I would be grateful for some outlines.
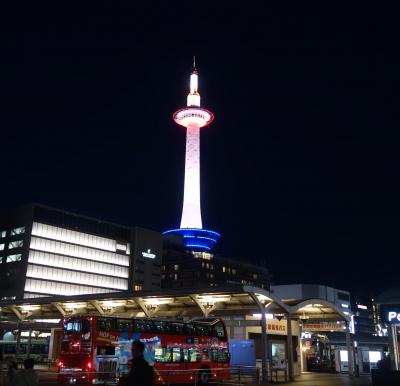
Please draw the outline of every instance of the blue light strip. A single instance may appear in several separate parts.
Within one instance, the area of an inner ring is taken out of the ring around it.
[[[200,251],[210,251],[213,247],[220,237],[219,233],[211,230],[199,228],[175,228],[177,229],[168,230],[162,233],[163,235],[172,234],[176,234],[182,236],[184,244],[186,248],[195,250]]]

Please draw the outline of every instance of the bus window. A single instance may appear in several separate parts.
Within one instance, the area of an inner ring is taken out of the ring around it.
[[[121,319],[122,320],[118,320],[118,331],[121,332],[131,332],[133,327],[132,322],[131,320]]]
[[[199,349],[194,348],[193,349],[189,349],[189,356],[190,362],[200,362],[201,360],[201,356],[198,350]]]
[[[163,323],[162,321],[154,321],[154,332],[157,333],[162,333],[164,332]]]
[[[115,355],[115,346],[98,346],[97,349],[97,354],[100,355]]]
[[[181,362],[181,349],[179,348],[173,348],[172,351],[172,361],[175,362]]]
[[[147,320],[143,322],[144,327],[144,331],[146,332],[149,332],[153,331],[153,322],[151,320]]]
[[[189,362],[189,350],[187,349],[183,349],[183,361],[185,362]]]
[[[100,317],[98,318],[97,319],[97,329],[100,331],[115,331],[114,321],[112,318]]]
[[[137,332],[142,332],[144,331],[144,327],[143,322],[142,320],[135,320],[135,326],[134,331]]]
[[[209,358],[213,361],[219,363],[226,363],[230,362],[230,355],[228,350],[227,349],[219,348],[214,348],[212,349],[206,351],[208,351],[207,356]]]
[[[213,328],[214,330],[214,334],[212,335],[219,337],[225,337],[225,332],[223,324],[220,322],[218,322]]]
[[[195,331],[195,329],[193,325],[188,323],[189,324],[186,324],[185,328],[187,336],[188,335],[194,335]]]
[[[211,330],[210,326],[206,325],[197,325],[196,331],[196,335],[206,336],[211,335]]]
[[[154,358],[155,362],[170,362],[171,360],[171,350],[168,348],[162,347],[164,348],[158,347],[154,349]]]
[[[90,340],[91,332],[91,328],[90,321],[86,319],[83,319],[82,322],[82,339],[85,340]]]

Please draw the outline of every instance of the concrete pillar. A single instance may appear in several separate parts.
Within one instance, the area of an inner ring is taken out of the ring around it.
[[[28,340],[27,349],[26,354],[27,352],[27,358],[30,358],[31,348],[32,333],[32,329],[29,329],[29,333]]]
[[[392,368],[395,370],[399,370],[400,362],[398,346],[397,330],[397,326],[396,324],[392,324],[390,328],[390,341],[392,356],[391,361],[392,359]]]
[[[303,352],[302,335],[302,331],[303,331],[302,327],[302,323],[299,322],[299,328],[298,326],[299,331],[298,338],[299,343],[300,363],[300,374],[305,371],[304,366],[304,357]]]
[[[21,334],[20,323],[18,323],[18,327],[16,334],[16,349],[15,354],[17,362],[19,361],[20,348]]]
[[[349,324],[346,320],[346,347],[348,354],[348,372],[351,377],[354,375],[354,360],[353,353],[354,351],[351,343],[349,327]]]
[[[293,358],[293,346],[292,333],[291,316],[288,312],[287,317],[287,349],[288,369],[288,373],[289,379],[290,381],[294,380]]]
[[[261,338],[262,360],[262,382],[264,383],[268,383],[268,370],[267,365],[268,367],[269,353],[269,348],[267,330],[267,324],[266,320],[265,309],[263,309],[261,315]]]

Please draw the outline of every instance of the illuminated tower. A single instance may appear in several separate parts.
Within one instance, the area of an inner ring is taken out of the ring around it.
[[[194,63],[190,78],[190,89],[187,99],[187,107],[180,109],[173,114],[173,118],[176,123],[182,126],[186,127],[186,149],[185,166],[184,195],[182,215],[180,228],[175,229],[164,232],[164,234],[179,234],[183,236],[185,247],[190,250],[199,251],[210,251],[219,238],[220,234],[211,230],[203,229],[202,224],[200,201],[200,129],[210,124],[214,120],[214,115],[208,110],[200,107],[200,95],[198,91],[198,74]]]

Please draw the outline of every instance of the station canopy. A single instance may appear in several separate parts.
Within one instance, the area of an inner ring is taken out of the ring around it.
[[[43,328],[49,327],[47,320],[55,321],[70,315],[99,315],[131,318],[136,317],[173,318],[223,317],[237,315],[250,315],[262,312],[275,315],[279,318],[285,317],[289,314],[295,319],[301,319],[305,314],[310,319],[318,319],[347,320],[348,318],[335,304],[319,299],[311,299],[298,302],[286,302],[282,301],[269,291],[256,287],[235,285],[225,287],[198,289],[176,289],[153,291],[129,292],[119,292],[108,294],[48,297],[4,301],[0,302],[0,323],[4,329],[8,323],[12,324],[19,323],[20,328],[28,328],[33,322],[38,329],[43,323]]]

